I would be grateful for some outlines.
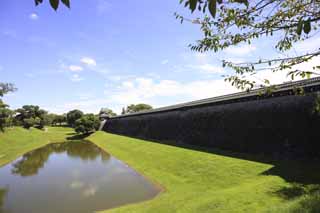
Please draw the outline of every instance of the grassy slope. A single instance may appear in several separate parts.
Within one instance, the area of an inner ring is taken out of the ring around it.
[[[110,212],[232,212],[314,212],[320,212],[320,195],[315,196],[307,194],[296,199],[285,199],[274,192],[288,188],[289,195],[298,191],[282,178],[276,175],[270,176],[262,175],[263,172],[273,169],[273,165],[254,162],[213,154],[169,146],[105,133],[99,131],[87,138],[118,158],[129,164],[138,171],[165,187],[166,191],[161,194],[155,199],[137,204],[130,205],[110,210]],[[36,129],[28,130],[20,128],[14,128],[0,134],[0,166],[29,151],[53,142],[62,142],[74,132],[68,128],[49,128],[48,133]],[[304,177],[312,177],[320,182],[319,164],[317,168],[311,166],[311,170],[306,170],[302,166],[297,175],[293,173],[292,177],[296,177],[300,174]],[[286,166],[288,171],[294,170],[292,166]]]
[[[287,199],[275,192],[285,189],[289,189],[287,193],[296,193],[297,190],[282,178],[275,175],[263,175],[262,173],[267,171],[273,167],[273,165],[266,164],[197,151],[174,147],[121,136],[113,135],[102,132],[98,132],[86,138],[111,153],[111,154],[127,163],[138,171],[165,187],[166,191],[156,198],[146,202],[126,206],[109,211],[112,212],[229,212],[305,212],[301,209],[309,210],[314,207],[307,206],[306,202],[320,203],[319,195],[315,202],[315,197],[307,195],[303,197]]]
[[[37,129],[32,129],[28,130],[18,127],[16,127],[11,129],[7,129],[5,133],[0,133],[0,166],[7,163],[27,152],[45,145],[49,143],[58,142],[62,142],[66,140],[67,134],[73,132],[73,130],[69,128],[60,128],[50,127],[48,131],[49,132],[45,132]]]

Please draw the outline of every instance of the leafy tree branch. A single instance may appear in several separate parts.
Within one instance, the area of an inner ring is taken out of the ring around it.
[[[276,37],[274,47],[278,52],[286,52],[292,49],[294,43],[306,41],[319,33],[320,9],[320,0],[258,0],[254,1],[242,0],[230,0],[226,1],[218,0],[180,0],[180,2],[192,12],[198,10],[200,15],[194,19],[186,18],[176,13],[175,16],[182,22],[187,21],[200,25],[200,29],[203,34],[203,38],[198,40],[195,44],[190,45],[191,50],[199,52],[203,52],[212,51],[217,52],[242,43],[251,44],[254,40],[261,39],[268,37]],[[294,57],[272,58],[238,64],[231,61],[223,61],[223,66],[231,68],[236,72],[231,76],[227,76],[226,80],[231,82],[235,87],[243,89],[251,89],[257,83],[247,79],[248,74],[255,75],[257,71],[269,69],[273,72],[282,71],[287,71],[292,80],[297,76],[309,78],[312,75],[319,75],[320,66],[316,65],[311,70],[299,69],[294,67],[309,61],[320,54],[319,46],[315,45],[315,49],[309,50],[307,54],[301,54]],[[266,80],[265,85],[270,81]]]

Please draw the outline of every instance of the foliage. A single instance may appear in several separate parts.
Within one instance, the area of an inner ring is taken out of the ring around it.
[[[8,125],[10,124],[10,116],[12,115],[12,111],[8,108],[8,105],[4,104],[0,98],[0,131],[4,131],[4,128]]]
[[[2,100],[1,97],[0,99],[0,131],[4,131],[4,128],[7,126],[11,125],[12,116],[12,112],[8,107]],[[2,98],[7,93],[16,91],[16,89],[13,84],[9,83],[1,83],[0,81],[0,98],[1,96]]]
[[[53,122],[52,120],[52,125],[57,125],[58,123],[61,127],[62,124],[67,122],[67,118],[65,114],[61,115],[54,115]]]
[[[97,116],[93,114],[85,114],[80,118],[76,120],[74,128],[77,133],[87,134],[95,131],[98,130],[98,129],[100,125],[100,121],[98,117],[99,116]]]
[[[49,0],[51,7],[55,10],[57,10],[59,6],[60,2],[66,6],[66,7],[70,8],[70,0]],[[42,1],[44,0],[34,0],[36,5],[36,6],[44,2]]]
[[[3,209],[2,209],[4,202],[5,197],[6,199],[7,189],[0,188],[0,212],[3,212]]]
[[[216,0],[180,0],[180,3],[184,3],[184,6],[189,8],[193,13],[197,8],[202,15],[194,19],[189,19],[176,13],[176,18],[182,21],[189,21],[195,24],[199,24],[203,33],[203,38],[198,40],[196,44],[190,45],[191,50],[201,52],[212,51],[217,52],[229,47],[245,43],[249,44],[256,39],[262,39],[268,37],[274,37],[274,48],[281,53],[284,53],[292,48],[294,43],[307,40],[315,36],[319,32],[320,10],[320,1],[310,0],[259,0],[255,1],[241,0],[232,0],[228,1]],[[259,71],[264,70],[271,70],[272,72],[285,71],[293,79],[297,76],[307,78],[313,75],[319,75],[320,67],[319,65],[314,66],[312,70],[306,70],[303,68],[298,68],[295,66],[309,61],[320,54],[319,46],[315,45],[313,49],[309,49],[308,53],[295,56],[288,56],[241,63],[237,63],[230,61],[222,61],[223,66],[231,68],[235,71],[234,75],[226,76],[226,81],[232,82],[232,84],[238,88],[245,89],[251,89],[258,83],[247,78],[254,75]],[[262,86],[267,86],[271,83],[266,79],[261,79]]]
[[[27,118],[23,119],[23,127],[28,129],[34,126],[36,122],[34,118],[30,117],[32,118]]]
[[[121,116],[122,115],[126,114],[126,111],[124,107],[123,107],[121,112]]]
[[[136,104],[134,104],[128,105],[126,109],[123,108],[122,110],[122,114],[132,113],[139,112],[147,110],[149,110],[153,109],[151,105],[141,103],[139,104],[134,105]]]
[[[109,116],[110,117],[116,116],[117,114],[110,109],[108,108],[101,108],[100,113],[99,111],[99,115],[100,115],[104,114]]]
[[[41,129],[47,124],[46,121],[47,111],[39,108],[41,107],[34,105],[24,105],[23,107],[16,110],[16,114],[17,113],[14,119],[16,120],[16,124],[20,124],[21,125],[25,128],[29,129],[31,127],[35,127]]]
[[[15,92],[17,90],[14,86],[13,84],[9,83],[1,83],[0,81],[0,97],[2,97],[6,94],[10,92]]]
[[[38,174],[39,170],[44,167],[45,163],[48,161],[49,157],[52,153],[57,153],[66,152],[70,156],[79,157],[85,160],[95,160],[97,157],[103,155],[100,149],[90,143],[77,141],[78,142],[71,142],[51,144],[32,151],[27,153],[22,156],[22,158],[15,162],[13,165],[12,173],[17,174],[21,176],[32,176]],[[104,155],[104,157],[109,157],[108,155]]]
[[[84,113],[82,111],[75,109],[76,110],[69,111],[66,116],[66,118],[67,122],[70,127],[74,127],[76,122],[76,120],[77,120],[82,117]]]

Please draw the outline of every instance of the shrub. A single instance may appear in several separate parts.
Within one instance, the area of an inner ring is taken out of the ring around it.
[[[95,131],[98,130],[98,129],[100,125],[100,121],[98,117],[93,114],[87,114],[76,120],[75,125],[75,131],[78,133],[87,134]]]

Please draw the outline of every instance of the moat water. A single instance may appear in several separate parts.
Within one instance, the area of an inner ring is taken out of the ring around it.
[[[0,213],[74,213],[72,212],[83,213],[92,212],[117,207],[126,204],[138,202],[153,198],[159,193],[160,189],[152,183],[125,164],[110,155],[95,145],[89,142],[82,141],[80,142],[72,142],[48,145],[30,152],[10,163],[0,168]]]

